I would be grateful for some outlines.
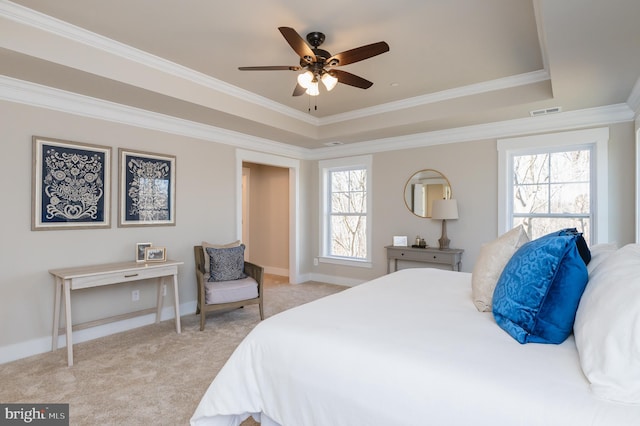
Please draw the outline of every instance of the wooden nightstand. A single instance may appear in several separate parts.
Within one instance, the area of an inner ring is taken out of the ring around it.
[[[437,248],[419,248],[395,246],[386,246],[387,254],[387,273],[391,273],[390,260],[394,260],[394,271],[397,271],[398,260],[419,262],[433,264],[442,264],[449,265],[453,271],[460,271],[462,253],[465,251],[461,249],[449,249],[441,250]]]

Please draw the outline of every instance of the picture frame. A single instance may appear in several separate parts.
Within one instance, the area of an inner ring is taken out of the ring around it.
[[[120,191],[118,209],[118,227],[151,226],[175,226],[176,222],[175,212],[176,184],[176,156],[131,150],[119,148],[119,187]]]
[[[32,217],[31,230],[95,229],[111,227],[110,216],[111,195],[110,191],[111,175],[111,147],[37,136],[32,136]]]
[[[400,246],[404,247],[408,246],[408,241],[407,236],[394,236],[393,239],[393,246]]]
[[[144,262],[162,262],[166,261],[166,247],[155,247],[151,246],[144,249]]]
[[[148,242],[144,243],[137,243],[136,246],[136,262],[145,262],[145,249],[149,247],[152,247],[152,243]]]

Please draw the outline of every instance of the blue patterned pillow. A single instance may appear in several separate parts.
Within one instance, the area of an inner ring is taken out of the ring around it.
[[[241,279],[246,277],[244,270],[244,255],[245,245],[243,244],[236,247],[226,248],[217,248],[207,247],[206,251],[210,259],[210,273],[209,282],[226,281]]]
[[[588,279],[587,268],[579,253],[576,243],[577,234],[568,235],[549,235],[525,244],[514,254],[504,269],[496,286],[493,297],[493,313],[497,324],[520,343],[561,343],[571,334],[577,308]]]
[[[582,233],[578,232],[577,228],[566,228],[561,230],[547,235],[541,238],[544,238],[558,236],[576,235],[577,237],[575,240],[576,246],[581,257],[586,265],[588,265],[591,259],[591,254],[587,244],[584,238]]]

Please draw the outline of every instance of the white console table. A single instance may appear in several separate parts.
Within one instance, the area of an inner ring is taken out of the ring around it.
[[[172,278],[174,294],[175,324],[177,333],[181,333],[177,276],[178,268],[183,262],[168,260],[164,262],[150,263],[124,262],[71,268],[55,269],[48,271],[54,276],[55,286],[55,292],[52,351],[57,350],[58,333],[65,333],[67,350],[68,366],[73,366],[73,352],[72,331],[86,328],[155,312],[156,316],[156,323],[160,322],[164,294],[162,284],[164,278]],[[76,325],[72,325],[71,310],[71,291],[148,279],[158,278],[157,293],[157,307],[142,310]],[[61,300],[64,293],[65,319],[65,329],[60,328],[60,316]]]

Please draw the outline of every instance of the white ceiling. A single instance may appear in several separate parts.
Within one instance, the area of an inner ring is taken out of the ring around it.
[[[640,0],[367,0],[304,2],[297,0],[232,1],[176,0],[0,0],[0,74],[5,76],[131,106],[303,148],[322,148],[326,142],[356,143],[527,118],[531,110],[560,106],[564,113],[629,104],[640,74]],[[298,65],[298,57],[278,31],[278,26],[291,26],[304,38],[309,31],[321,31],[327,36],[322,48],[333,54],[378,41],[387,41],[391,51],[341,68],[375,83],[367,90],[340,84],[331,92],[321,91],[320,97],[291,96],[298,73],[289,71],[238,71],[239,66],[272,65]]]

